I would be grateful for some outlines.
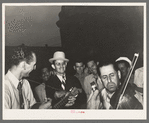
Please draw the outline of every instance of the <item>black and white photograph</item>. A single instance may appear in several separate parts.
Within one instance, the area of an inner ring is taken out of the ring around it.
[[[3,93],[2,98],[3,120],[29,120],[70,119],[129,119],[127,120],[137,119],[142,120],[147,118],[147,92],[146,73],[147,69],[146,62],[146,2],[138,3],[103,3],[97,2],[99,3],[2,3],[2,54],[3,60],[2,91]]]

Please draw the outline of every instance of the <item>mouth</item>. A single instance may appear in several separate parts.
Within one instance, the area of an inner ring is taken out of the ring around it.
[[[111,83],[112,84],[108,84],[108,89],[112,90],[115,89],[115,85]]]

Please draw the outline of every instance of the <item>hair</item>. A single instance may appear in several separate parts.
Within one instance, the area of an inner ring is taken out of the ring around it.
[[[120,63],[124,63],[128,69],[130,66],[130,65],[127,61],[123,60],[119,60],[121,61],[117,61],[116,63],[118,67],[119,62]]]
[[[84,61],[80,59],[76,59],[73,64],[74,64],[75,67],[76,63],[83,63],[84,66]]]
[[[91,57],[86,60],[86,64],[85,64],[87,67],[87,63],[91,61],[94,61],[96,64],[97,60],[95,58]]]
[[[36,54],[34,52],[30,50],[26,47],[21,48],[23,47],[17,47],[17,48],[13,50],[11,57],[9,58],[10,62],[10,66],[17,65],[21,62],[24,61],[26,61],[29,65],[31,61],[32,63],[33,59],[33,53]]]
[[[97,67],[97,71],[100,76],[100,70],[98,69],[104,66],[106,66],[112,64],[114,69],[116,70],[114,71],[118,71],[119,70],[115,61],[113,60],[103,60],[105,61],[101,61]]]

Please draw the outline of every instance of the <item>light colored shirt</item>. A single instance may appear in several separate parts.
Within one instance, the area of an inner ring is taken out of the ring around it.
[[[89,74],[91,75],[86,76],[84,80],[84,90],[87,96],[87,100],[88,99],[90,94],[91,94],[92,88],[90,84],[91,82],[96,81],[94,75],[93,74]],[[98,90],[101,91],[104,87],[102,83],[100,78],[99,77],[98,75],[97,84],[96,82]]]
[[[138,85],[137,86],[137,87],[142,88],[143,88],[144,82],[143,76],[144,72],[143,74],[144,71],[142,66],[141,68],[139,68],[135,71],[134,78],[134,84]],[[134,91],[136,92],[135,96],[139,101],[143,106],[143,93],[139,92],[136,90]]]
[[[19,81],[9,70],[5,76],[5,84],[4,82],[5,86],[5,109],[20,109],[19,93],[18,89],[17,89]],[[28,109],[36,103],[35,99],[32,92],[29,82],[25,79],[23,79],[22,92],[24,103],[24,108],[27,109]]]
[[[40,102],[44,102],[47,97],[46,96],[45,83],[40,84],[39,86],[35,87],[34,91],[36,96],[37,96],[37,100]]]
[[[81,85],[84,90],[84,80],[87,75],[84,73],[83,74],[79,75],[81,74],[76,74],[73,76],[77,77],[80,82]]]

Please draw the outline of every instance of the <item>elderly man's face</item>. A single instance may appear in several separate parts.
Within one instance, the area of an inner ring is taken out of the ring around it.
[[[119,85],[119,79],[118,72],[115,70],[113,65],[112,64],[108,64],[110,65],[103,66],[99,68],[101,80],[102,80],[103,84],[107,90],[108,92],[112,93],[116,90]]]
[[[54,63],[55,71],[59,74],[64,74],[66,70],[67,62],[63,60],[56,60]]]

